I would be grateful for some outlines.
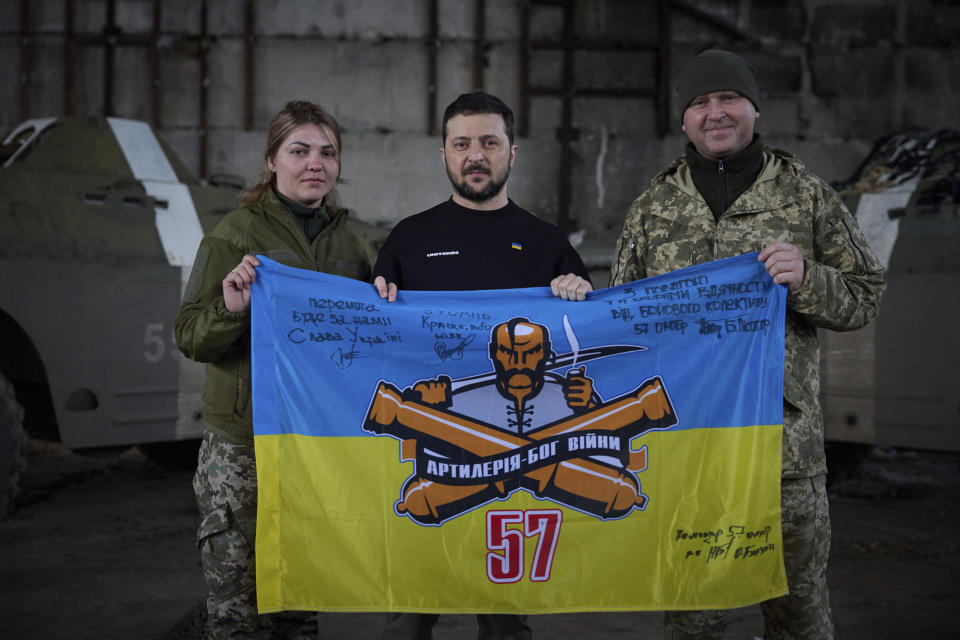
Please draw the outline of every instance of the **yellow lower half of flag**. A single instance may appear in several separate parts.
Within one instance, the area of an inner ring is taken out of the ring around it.
[[[603,520],[548,500],[539,499],[523,489],[434,526],[422,526],[393,510],[405,481],[414,471],[414,463],[399,461],[399,441],[388,437],[333,438],[287,435],[255,437],[259,491],[256,549],[258,606],[261,612],[292,610],[529,613],[719,608],[743,606],[786,594],[780,527],[781,429],[780,425],[647,433],[635,441],[633,447],[647,446],[647,468],[637,474],[647,505],[617,520]]]

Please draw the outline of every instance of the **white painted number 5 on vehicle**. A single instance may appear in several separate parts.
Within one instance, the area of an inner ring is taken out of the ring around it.
[[[491,510],[486,513],[486,541],[488,552],[486,556],[487,578],[496,583],[514,583],[522,579],[525,567],[524,538],[538,537],[530,572],[530,580],[539,582],[549,580],[562,522],[562,512],[558,510]],[[523,525],[522,531],[517,528],[507,528],[512,524]]]
[[[162,336],[160,335],[163,330],[164,325],[161,323],[148,323],[145,328],[144,345],[143,356],[149,362],[157,362],[162,359],[166,350],[166,345]]]
[[[168,350],[166,341],[163,336],[164,328],[164,323],[147,323],[145,327],[143,356],[146,361],[153,363],[160,362],[168,351],[173,358],[177,357],[178,353],[176,349]],[[172,334],[169,339],[171,344],[175,344]]]

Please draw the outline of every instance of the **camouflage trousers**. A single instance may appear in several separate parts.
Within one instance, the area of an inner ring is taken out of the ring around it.
[[[201,444],[198,459],[198,467],[193,482],[201,517],[196,540],[208,589],[205,637],[218,640],[240,638],[271,639],[280,638],[318,638],[317,615],[300,612],[258,615],[256,597],[254,542],[255,538],[257,494],[255,459],[253,446],[232,443],[218,435],[207,432]]]
[[[834,632],[829,600],[826,571],[830,544],[830,522],[825,474],[811,478],[783,479],[781,486],[782,531],[784,560],[789,591],[789,595],[761,603],[765,640],[832,640]],[[670,640],[723,640],[726,627],[725,611],[676,611],[665,613],[665,639]]]

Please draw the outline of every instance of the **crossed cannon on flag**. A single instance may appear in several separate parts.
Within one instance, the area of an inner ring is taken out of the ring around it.
[[[505,499],[520,487],[538,498],[551,500],[603,519],[623,517],[635,509],[644,509],[647,501],[635,474],[647,468],[647,449],[631,450],[630,440],[644,432],[677,424],[675,412],[660,377],[650,378],[631,391],[604,403],[593,390],[593,382],[576,363],[643,349],[637,346],[611,346],[580,350],[565,315],[564,324],[573,352],[558,356],[552,352],[548,327],[518,317],[493,327],[489,349],[495,372],[452,381],[446,376],[420,381],[403,390],[388,382],[379,382],[362,426],[367,431],[400,439],[401,460],[416,460],[415,472],[405,481],[394,511],[423,525],[436,525],[494,499]],[[507,400],[505,419],[493,418],[493,408]],[[550,371],[567,365],[571,366],[565,377]]]

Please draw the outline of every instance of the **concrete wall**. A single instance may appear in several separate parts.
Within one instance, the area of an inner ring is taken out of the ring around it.
[[[428,135],[430,1],[426,0],[257,0],[256,10],[253,130],[245,130],[244,0],[207,0],[207,172],[252,176],[258,168],[266,123],[286,100],[297,97],[318,101],[334,114],[345,128],[342,200],[367,221],[389,225],[450,195],[441,167],[438,136]],[[943,0],[793,0],[700,0],[682,3],[718,18],[727,28],[719,28],[676,6],[670,13],[670,72],[672,78],[686,59],[709,45],[738,50],[756,66],[761,88],[761,131],[769,142],[798,153],[814,171],[829,180],[848,179],[879,137],[904,130],[956,127],[960,93],[960,4]],[[676,106],[671,105],[667,136],[658,135],[655,100],[636,97],[579,97],[573,100],[574,150],[570,215],[574,227],[584,231],[585,250],[600,261],[609,253],[628,205],[661,167],[679,153],[684,142]],[[36,0],[28,4],[30,76],[21,79],[20,3],[5,3],[0,29],[0,126],[14,124],[20,117],[20,80],[27,83],[29,117],[64,113],[64,0]],[[194,0],[162,0],[159,129],[191,169],[200,169],[201,123],[199,43],[202,4]],[[533,97],[528,134],[517,141],[521,149],[508,191],[517,202],[547,219],[556,219],[558,208],[560,98]],[[486,0],[484,89],[499,95],[520,112],[523,0]],[[464,0],[438,0],[437,119],[456,94],[473,88],[475,3]],[[580,39],[654,43],[661,37],[657,1],[579,0],[573,3],[576,32]],[[578,50],[574,56],[575,81],[582,86],[637,88],[657,85],[657,52]],[[113,115],[150,120],[150,56],[148,47],[131,45],[116,48]],[[104,46],[78,46],[75,53],[76,113],[103,113]],[[123,34],[150,34],[153,24],[153,0],[117,0],[114,20]],[[529,57],[531,85],[560,86],[562,52],[536,48]],[[530,38],[556,41],[563,33],[562,6],[531,5]],[[107,22],[106,0],[75,0],[74,34],[99,34]]]

